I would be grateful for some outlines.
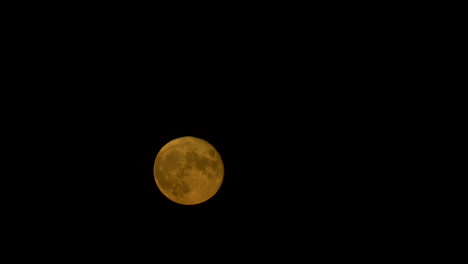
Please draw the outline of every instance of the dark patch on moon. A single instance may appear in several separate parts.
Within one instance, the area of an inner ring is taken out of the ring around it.
[[[190,192],[190,188],[189,188],[188,184],[181,180],[176,180],[178,181],[174,181],[173,185],[170,189],[172,195],[179,197],[180,197]]]
[[[209,149],[208,152],[209,156],[213,158],[214,156],[215,158],[215,154],[216,154],[214,150],[213,149]]]
[[[205,168],[208,166],[209,160],[204,157],[200,157],[200,155],[193,151],[190,151],[186,153],[187,162],[191,164],[195,165],[196,169],[203,171],[205,171]]]
[[[180,197],[189,192],[190,192],[190,188],[189,188],[188,184],[181,179],[174,180],[169,178],[173,177],[167,173],[162,167],[160,167],[157,172],[159,176],[158,178],[158,182],[161,187],[162,188],[171,193],[172,195]],[[180,178],[185,174],[185,170],[182,170],[181,173],[176,173],[178,174],[174,175]]]
[[[162,169],[164,169],[166,171],[173,170],[177,170],[182,166],[183,162],[183,155],[180,151],[176,150],[170,150],[165,156],[163,162],[162,161],[163,166]]]

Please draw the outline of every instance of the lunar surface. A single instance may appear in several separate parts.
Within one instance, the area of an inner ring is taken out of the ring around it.
[[[153,170],[156,183],[161,192],[170,200],[179,204],[188,205],[192,205],[202,203],[206,201],[216,194],[222,184],[224,176],[224,166],[220,154],[211,144],[204,140],[196,137],[187,136],[174,139],[170,141],[160,149],[156,157]]]

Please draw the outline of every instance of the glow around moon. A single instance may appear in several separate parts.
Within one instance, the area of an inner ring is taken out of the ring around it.
[[[204,140],[196,137],[187,136],[174,139],[170,141],[160,149],[156,157],[153,171],[156,184],[162,193],[169,199],[174,202],[185,205],[192,205],[202,203],[206,201],[216,194],[222,184],[224,176],[224,166],[220,154],[211,144]]]

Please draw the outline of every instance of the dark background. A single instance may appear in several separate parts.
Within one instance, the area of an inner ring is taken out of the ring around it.
[[[82,15],[83,6],[74,6],[54,16],[41,15],[41,23],[27,23],[16,33],[25,39],[16,41],[9,72],[14,73],[11,86],[18,94],[5,97],[5,102],[19,101],[4,111],[5,145],[11,146],[11,155],[18,163],[12,163],[14,184],[2,185],[8,195],[6,209],[12,209],[8,217],[28,239],[16,238],[17,243],[46,243],[54,250],[85,258],[96,253],[106,259],[112,254],[149,256],[175,248],[192,249],[218,248],[233,258],[251,252],[261,255],[293,244],[300,256],[309,251],[333,253],[337,248],[357,253],[361,250],[383,250],[379,243],[399,234],[417,208],[418,198],[410,194],[416,180],[408,177],[407,165],[414,162],[420,134],[413,129],[421,120],[411,103],[422,95],[404,87],[421,76],[415,63],[425,59],[416,42],[408,40],[415,32],[397,31],[406,41],[388,37],[395,32],[393,23],[372,23],[382,12],[363,17],[348,12],[350,5],[332,4],[308,9],[257,6],[248,10],[233,6],[218,6],[218,12],[195,12],[189,7],[168,9],[151,6],[101,6]],[[216,147],[224,161],[225,177],[220,190],[212,199],[200,205],[182,206],[169,201],[159,191],[154,181],[152,167],[159,149],[170,140],[182,136],[195,136],[205,139]],[[68,246],[79,239],[84,239],[82,246]]]

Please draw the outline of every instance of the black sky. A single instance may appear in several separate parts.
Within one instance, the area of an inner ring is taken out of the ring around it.
[[[232,7],[219,7],[222,12],[198,15],[183,7],[185,17],[175,8],[152,15],[151,7],[109,8],[102,7],[85,18],[71,11],[62,13],[55,18],[45,16],[44,23],[30,23],[25,28],[27,41],[20,41],[16,47],[25,59],[15,59],[10,69],[22,68],[14,82],[20,103],[5,120],[6,141],[13,146],[12,156],[25,156],[15,166],[14,193],[9,199],[20,201],[22,206],[8,205],[12,210],[11,218],[20,223],[36,241],[52,236],[57,242],[86,238],[87,246],[81,256],[101,249],[101,245],[112,245],[109,253],[137,244],[147,257],[154,254],[153,244],[187,248],[205,238],[214,246],[243,241],[223,248],[229,256],[257,250],[256,243],[281,247],[301,237],[313,245],[315,250],[343,248],[361,239],[366,247],[397,229],[405,219],[398,212],[412,213],[413,204],[404,202],[413,183],[402,168],[410,162],[415,147],[403,150],[404,142],[418,138],[411,128],[417,119],[406,111],[415,97],[402,83],[401,70],[406,67],[416,76],[418,71],[404,63],[406,46],[384,34],[392,26],[372,22],[379,14],[368,17],[357,17],[345,11],[349,8],[334,1],[332,5],[301,10],[259,6],[244,12]],[[170,201],[158,190],[153,177],[153,163],[160,148],[169,141],[180,136],[202,137],[217,148],[224,162],[225,178],[219,192],[204,204],[183,207]],[[77,253],[76,249],[61,246],[67,251]],[[26,93],[23,87],[37,87]]]

